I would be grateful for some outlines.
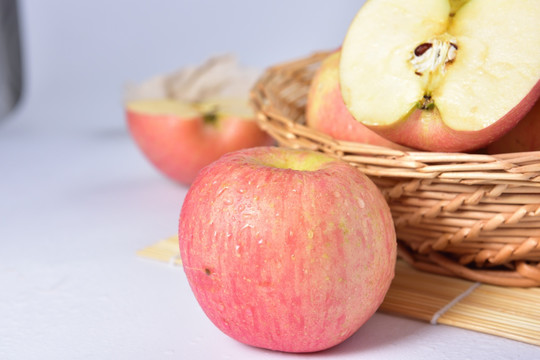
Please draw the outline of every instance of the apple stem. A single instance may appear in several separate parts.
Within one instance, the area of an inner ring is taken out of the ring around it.
[[[424,110],[432,110],[435,106],[433,99],[432,99],[431,95],[424,95],[422,100],[417,103],[417,108]]]
[[[218,110],[217,106],[212,109],[204,113],[203,116],[204,123],[209,125],[213,125],[216,123],[218,116],[217,114]]]

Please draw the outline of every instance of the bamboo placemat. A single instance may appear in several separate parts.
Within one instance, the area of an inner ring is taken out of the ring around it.
[[[540,346],[540,288],[524,288],[502,287],[477,283],[471,281],[418,271],[400,259],[397,263],[395,277],[379,311],[408,317],[436,324],[444,324],[499,336]],[[173,236],[162,240],[137,252],[138,256],[166,262],[173,266],[181,266],[177,237]]]

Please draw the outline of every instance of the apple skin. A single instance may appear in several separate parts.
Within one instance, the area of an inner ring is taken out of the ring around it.
[[[523,119],[512,129],[501,138],[487,146],[486,151],[489,154],[510,153],[517,152],[540,151],[540,101],[539,99]]]
[[[385,138],[405,146],[427,151],[444,152],[463,152],[477,150],[501,138],[519,123],[532,108],[540,95],[540,81],[538,81],[528,94],[517,105],[501,118],[489,126],[477,131],[457,131],[444,124],[437,110],[428,110],[416,109],[399,121],[389,126],[368,126],[374,131]]]
[[[210,320],[227,335],[243,343],[257,347],[286,352],[312,352],[327,349],[344,341],[372,316],[383,300],[393,278],[396,258],[396,235],[389,207],[379,190],[369,178],[347,163],[316,152],[275,147],[256,147],[227,154],[201,171],[187,193],[180,215],[179,228],[179,245],[184,270],[195,297]]]
[[[176,115],[157,115],[141,113],[127,109],[126,116],[129,129],[133,138],[141,150],[154,166],[171,179],[182,184],[189,185],[195,178],[200,169],[216,160],[225,153],[244,148],[274,144],[273,139],[259,127],[254,120],[231,116],[226,116],[217,120],[215,124],[206,124],[202,116],[184,117]]]
[[[360,122],[355,120],[346,107],[342,97],[339,81],[339,65],[341,52],[338,50],[333,52],[326,58],[321,63],[313,78],[308,93],[306,109],[306,124],[310,127],[331,136],[335,139],[369,144],[404,150],[406,148],[388,140],[371,130]]]

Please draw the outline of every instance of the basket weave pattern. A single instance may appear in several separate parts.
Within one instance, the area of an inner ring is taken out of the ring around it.
[[[284,147],[308,149],[323,152],[348,162],[370,177],[379,187],[388,201],[394,220],[398,239],[400,256],[416,267],[423,270],[498,285],[527,287],[540,285],[540,152],[532,152],[492,155],[460,153],[442,153],[415,151],[404,151],[353,142],[340,141],[306,126],[304,116],[307,94],[312,77],[328,52],[320,52],[309,57],[268,68],[251,92],[252,103],[256,110],[258,124]]]

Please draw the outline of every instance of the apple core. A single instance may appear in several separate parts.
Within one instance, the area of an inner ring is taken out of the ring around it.
[[[456,53],[458,48],[454,41],[434,39],[432,40],[421,44],[416,47],[410,59],[410,61],[413,66],[416,75],[422,76],[436,72],[436,71],[444,73],[447,64],[453,62],[456,57]]]

